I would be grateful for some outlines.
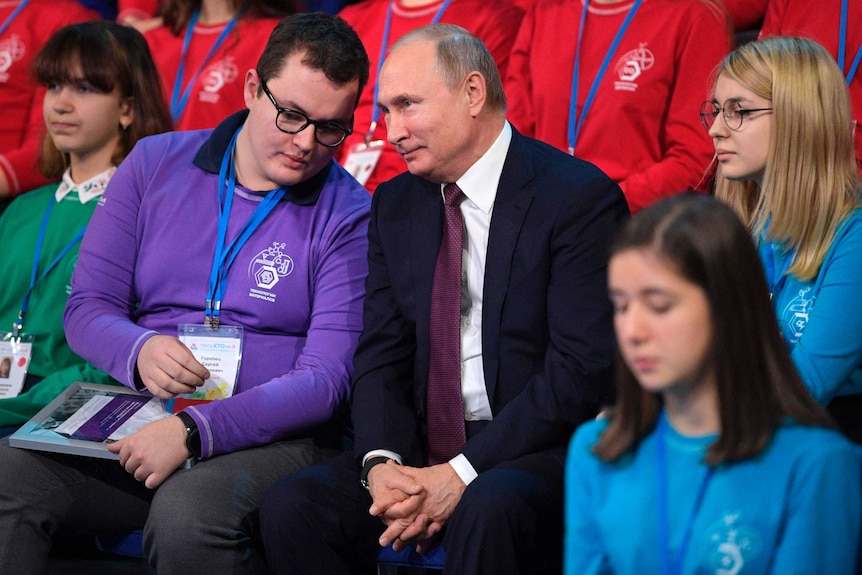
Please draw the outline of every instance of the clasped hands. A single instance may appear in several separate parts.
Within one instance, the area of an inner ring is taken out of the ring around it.
[[[390,460],[385,464],[373,466],[368,475],[368,482],[373,501],[368,513],[380,518],[387,527],[378,540],[382,548],[391,544],[397,552],[411,542],[415,542],[420,553],[428,551],[435,537],[446,524],[467,487],[449,463],[445,463],[423,468],[401,466]]]
[[[168,417],[148,424],[135,433],[114,443],[108,445],[108,450],[119,455],[120,464],[139,481],[144,483],[147,488],[154,489],[167,479],[191,455],[186,447],[186,429],[178,417]],[[142,347],[137,359],[137,369],[143,383],[154,396],[164,399],[170,399],[180,394],[192,392],[210,377],[209,371],[195,359],[190,350],[176,337],[157,335],[147,340]]]

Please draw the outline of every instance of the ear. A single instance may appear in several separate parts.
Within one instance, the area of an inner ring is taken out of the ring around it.
[[[135,120],[135,109],[134,105],[135,101],[134,97],[129,97],[122,101],[120,105],[121,114],[120,117],[119,122],[123,130],[126,130]]]
[[[258,99],[258,94],[260,87],[260,78],[255,68],[247,70],[244,83],[243,94],[245,103],[247,108],[251,108],[252,104]]]
[[[487,89],[485,78],[479,71],[473,71],[468,74],[465,80],[464,86],[466,93],[469,110],[472,117],[477,117],[484,107],[486,101]]]

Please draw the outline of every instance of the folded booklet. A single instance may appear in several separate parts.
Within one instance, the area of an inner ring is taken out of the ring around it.
[[[144,425],[172,415],[164,400],[119,386],[76,382],[68,388],[8,438],[10,446],[29,449],[118,460],[118,455],[108,451],[106,445],[134,433]]]

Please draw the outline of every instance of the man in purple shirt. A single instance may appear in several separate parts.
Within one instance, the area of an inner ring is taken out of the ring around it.
[[[0,573],[45,573],[53,536],[59,533],[94,533],[144,528],[144,547],[158,573],[260,573],[267,569],[255,542],[257,508],[265,490],[280,478],[331,455],[341,446],[341,417],[347,408],[353,354],[361,328],[370,196],[332,157],[351,129],[356,99],[368,77],[368,60],[358,35],[342,20],[323,14],[298,14],[285,19],[276,27],[256,68],[245,72],[244,97],[248,109],[230,116],[213,130],[171,133],[142,141],[119,169],[95,213],[82,245],[64,323],[73,350],[125,385],[167,399],[201,390],[206,381],[227,378],[225,399],[185,408],[178,416],[162,419],[109,446],[121,462],[19,450],[0,442]],[[242,352],[214,361],[183,335],[192,332],[219,336]],[[190,456],[197,464],[181,469]]]

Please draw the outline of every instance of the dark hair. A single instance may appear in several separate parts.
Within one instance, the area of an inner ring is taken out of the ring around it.
[[[831,419],[809,394],[791,361],[787,347],[781,336],[770,302],[766,280],[752,239],[746,227],[731,209],[713,197],[684,193],[656,203],[641,211],[624,226],[611,248],[611,257],[629,250],[650,250],[669,264],[684,278],[703,289],[709,304],[713,330],[710,362],[715,366],[721,430],[718,439],[709,447],[706,462],[710,464],[743,459],[756,455],[767,445],[776,427],[788,416],[800,424],[833,427]],[[643,390],[617,352],[617,403],[610,413],[610,424],[593,449],[602,460],[614,461],[634,448],[655,426],[661,405],[660,396]]]
[[[369,72],[369,60],[364,47],[358,35],[349,24],[339,17],[320,12],[300,13],[285,18],[274,28],[256,68],[262,82],[257,94],[262,95],[262,83],[278,75],[283,68],[288,57],[296,53],[303,53],[302,64],[323,72],[329,80],[340,86],[358,80],[357,100],[368,80]]]
[[[244,11],[243,18],[281,18],[303,10],[300,0],[232,0],[231,2],[234,12]],[[164,25],[168,27],[174,35],[179,35],[188,25],[195,10],[200,8],[202,0],[163,0],[161,12]]]
[[[134,116],[132,124],[125,129],[119,126],[120,140],[111,160],[116,166],[126,157],[138,140],[146,136],[172,130],[172,121],[163,97],[161,81],[147,44],[142,35],[135,29],[106,20],[92,20],[63,27],[53,34],[34,59],[33,73],[37,82],[44,86],[77,82],[80,78],[76,76],[79,67],[84,80],[100,92],[109,93],[116,88],[121,99],[131,99]],[[45,136],[40,163],[41,172],[48,178],[60,177],[69,165],[69,156],[57,150],[50,136]]]

